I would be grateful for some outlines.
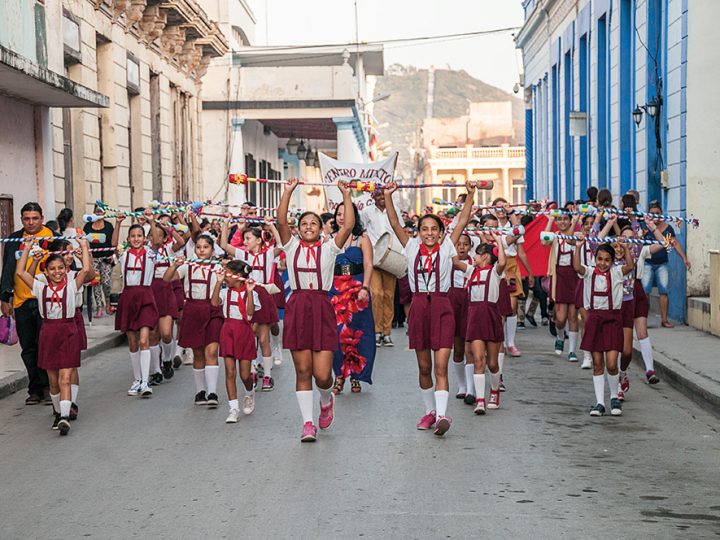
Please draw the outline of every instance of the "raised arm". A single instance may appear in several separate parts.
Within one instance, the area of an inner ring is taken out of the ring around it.
[[[384,186],[384,195],[386,206],[386,210],[390,224],[393,230],[403,247],[408,243],[409,237],[399,219],[393,201],[392,195],[397,189],[397,183],[393,181]]]
[[[163,280],[167,282],[174,281],[177,277],[177,269],[184,263],[184,258],[180,257],[175,257],[163,276]]]
[[[116,216],[116,220],[111,241],[112,248],[117,248],[119,239],[120,230],[122,222],[126,217],[124,213],[118,213]]]
[[[496,244],[498,251],[496,267],[498,275],[502,275],[506,265],[506,259],[505,250],[502,241],[502,235],[498,232],[494,233]],[[518,243],[518,257],[520,256],[520,252],[522,245]],[[527,266],[528,272],[532,272],[531,271],[528,264]],[[532,274],[529,276],[532,277]]]
[[[471,217],[476,186],[474,182],[471,181],[466,183],[467,191],[467,196],[460,213],[458,217],[458,221],[456,226],[453,230],[450,237],[453,244],[457,243],[461,234],[463,233]]]
[[[236,248],[229,243],[228,238],[229,232],[229,228],[230,214],[226,214],[222,224],[221,232],[219,241],[219,245],[221,249],[222,249],[235,259],[236,256]]]
[[[550,215],[547,222],[544,232],[551,232],[555,220],[554,216]],[[548,241],[543,240],[541,243],[543,245],[551,245],[554,241],[555,240]]]
[[[298,184],[298,179],[290,179],[287,184],[282,194],[277,210],[277,227],[280,240],[281,246],[285,246],[291,239],[292,235],[287,219],[290,201],[293,193]]]
[[[467,269],[472,265],[461,260],[456,256],[452,258],[452,259],[454,267],[464,272],[467,272]]]
[[[581,238],[576,241],[575,250],[573,254],[573,267],[577,274],[581,276],[584,276],[586,272],[586,268],[582,265],[581,258],[581,253],[583,246],[585,242],[583,233],[580,232],[576,235]]]
[[[35,277],[26,270],[28,258],[34,241],[31,237],[25,240],[24,250],[22,250],[21,257],[17,263],[15,273],[31,290],[33,287]],[[42,252],[38,251],[33,257],[39,260],[42,256]]]
[[[605,225],[602,229],[598,234],[598,238],[605,238],[609,236],[610,231],[617,222],[617,215],[611,215],[608,219]]]
[[[79,242],[81,253],[82,268],[77,273],[75,278],[76,288],[80,288],[86,281],[86,279],[92,271],[92,263],[87,240],[82,238]]]
[[[337,184],[343,196],[343,203],[345,210],[345,219],[343,225],[335,236],[335,243],[338,248],[342,249],[350,236],[355,225],[355,213],[352,208],[352,200],[349,188],[347,182],[342,181]]]
[[[625,263],[622,269],[623,275],[628,275],[635,267],[635,262],[631,248],[632,246],[631,244],[627,244],[624,251],[625,255]]]

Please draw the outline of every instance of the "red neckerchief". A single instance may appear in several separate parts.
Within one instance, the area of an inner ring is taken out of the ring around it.
[[[474,284],[479,286],[483,284],[480,280],[480,276],[483,270],[492,269],[492,266],[486,266],[482,267],[476,267],[468,283],[469,288]]]
[[[242,299],[242,292],[247,294],[246,285],[241,286],[236,288],[232,288],[228,290],[228,304],[236,304],[243,318],[247,322],[248,320],[246,303],[246,299]],[[230,296],[233,292],[237,292],[237,302],[230,302]]]
[[[139,258],[140,263],[140,267],[133,266],[133,267],[129,269],[135,271],[139,270],[141,274],[140,279],[140,284],[143,284],[144,275],[145,271],[146,255],[146,251],[144,247],[137,249],[132,247],[127,251],[136,257],[136,263]]]
[[[207,280],[206,266],[208,268],[212,267],[211,266],[210,264],[205,264],[199,263],[196,267],[200,269],[202,278],[203,280]],[[208,259],[199,259],[199,261],[210,260]],[[190,271],[192,272],[192,267]]]
[[[47,285],[51,293],[49,300],[50,303],[55,302],[61,305],[62,301],[59,292],[63,290],[67,285],[67,274],[63,279],[55,288],[49,279]]]
[[[432,272],[433,262],[432,255],[438,253],[440,249],[440,243],[435,244],[432,248],[428,249],[425,244],[421,243],[420,246],[420,255],[426,257],[423,266],[424,272],[428,274]]]
[[[310,261],[311,257],[315,262],[315,269],[318,265],[317,255],[318,249],[322,244],[322,240],[319,240],[312,244],[304,241],[300,239],[300,246],[306,249],[306,263],[310,269]]]

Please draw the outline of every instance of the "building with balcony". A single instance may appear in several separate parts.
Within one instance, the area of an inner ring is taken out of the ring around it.
[[[712,131],[720,118],[720,106],[703,94],[720,82],[719,70],[707,68],[715,64],[709,44],[715,37],[714,23],[720,15],[720,3],[696,0],[524,0],[525,23],[515,40],[523,52],[528,154],[528,187],[531,196],[565,201],[584,197],[588,185],[611,189],[616,199],[632,188],[640,192],[642,208],[654,199],[660,201],[665,213],[699,217],[701,229],[676,231],[694,267],[687,273],[679,257],[671,256],[671,288],[678,293],[670,296],[670,316],[677,320],[686,320],[686,296],[707,296],[709,289],[709,250],[720,246],[720,217],[708,202],[719,199],[720,176],[717,166],[717,138]]]
[[[125,209],[144,205],[152,199],[174,199],[202,195],[201,127],[199,121],[201,80],[212,57],[225,55],[229,44],[195,0],[37,0],[6,0],[0,4],[0,95],[0,188],[4,221],[11,230],[17,223],[19,208],[27,201],[40,200],[49,220],[65,205],[80,215],[91,211],[98,198]],[[13,216],[15,223],[7,223],[6,216]]]
[[[224,0],[220,2],[204,2],[211,16],[216,17],[223,31],[231,37],[232,52],[210,64],[203,93],[204,175],[207,197],[226,199],[235,204],[250,200],[262,207],[276,207],[282,189],[279,184],[252,184],[237,186],[228,183],[228,174],[245,174],[250,177],[277,179],[296,177],[311,181],[321,181],[316,152],[321,151],[343,160],[361,162],[368,158],[367,123],[364,117],[367,77],[384,73],[383,50],[381,46],[292,48],[251,46],[255,31],[255,17],[246,2],[239,0]],[[295,206],[305,209],[321,210],[326,207],[325,190],[310,186],[296,191]]]

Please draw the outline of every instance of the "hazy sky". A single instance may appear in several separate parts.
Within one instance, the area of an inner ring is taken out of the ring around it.
[[[360,41],[448,34],[521,26],[523,22],[521,0],[358,0],[358,12]],[[355,42],[354,0],[249,0],[258,20],[254,45],[266,45],[266,18],[269,28],[267,43],[273,45],[335,43]],[[390,44],[385,46],[385,66],[397,63],[426,67],[432,64],[439,68],[463,69],[478,79],[509,91],[518,80],[519,61],[510,33],[420,45]]]

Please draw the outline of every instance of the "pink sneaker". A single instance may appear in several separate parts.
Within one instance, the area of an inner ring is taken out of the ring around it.
[[[440,437],[444,435],[449,429],[453,420],[447,416],[440,416],[437,418],[436,427],[433,434]]]
[[[656,373],[654,370],[650,370],[646,372],[646,379],[649,385],[650,384],[656,384],[660,382],[659,378],[658,378]]]
[[[474,411],[475,415],[484,415],[486,412],[486,403],[484,398],[480,398],[476,400],[476,405]]]
[[[517,346],[507,347],[506,351],[510,356],[514,357],[518,357],[522,356],[522,355],[521,351],[516,347]]]
[[[431,411],[423,416],[420,421],[416,426],[418,430],[427,430],[432,428],[435,423],[436,419],[436,411]]]
[[[301,438],[301,442],[315,442],[317,438],[317,427],[311,422],[309,421],[304,424],[302,433]]]
[[[629,392],[630,385],[629,378],[627,374],[627,373],[624,375],[620,375],[620,389],[625,393]]]
[[[617,397],[620,401],[624,401],[625,399],[625,392],[621,389],[619,389],[618,392]]]
[[[318,424],[320,428],[324,430],[329,428],[332,424],[334,419],[334,395],[331,394],[328,404],[324,405],[320,401],[320,412]]]
[[[492,390],[491,388],[489,401],[487,405],[487,410],[494,410],[499,409],[500,405],[500,394],[499,390]]]

